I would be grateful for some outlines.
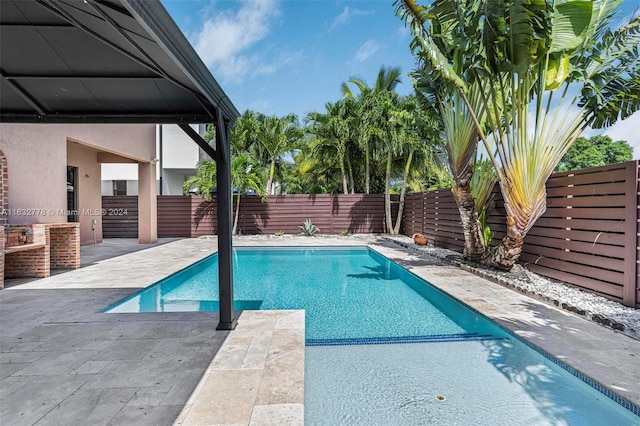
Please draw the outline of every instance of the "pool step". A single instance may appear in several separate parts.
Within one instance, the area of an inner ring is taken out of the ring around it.
[[[454,334],[434,335],[412,336],[384,337],[353,338],[317,339],[306,339],[305,346],[332,346],[355,345],[369,345],[392,344],[421,343],[435,343],[448,342],[471,341],[498,340],[504,340],[504,338],[500,338],[489,334],[469,333],[463,334]]]

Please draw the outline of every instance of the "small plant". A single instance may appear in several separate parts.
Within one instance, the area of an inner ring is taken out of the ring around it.
[[[280,237],[284,235],[284,232],[282,231],[276,231],[274,234],[275,236]]]
[[[340,232],[341,237],[342,236],[349,236],[350,234],[348,229],[345,229]]]
[[[312,236],[320,231],[318,227],[312,223],[310,219],[308,219],[299,227],[303,233],[300,234],[308,236]]]

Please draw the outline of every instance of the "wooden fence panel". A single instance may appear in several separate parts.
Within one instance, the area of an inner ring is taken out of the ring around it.
[[[216,198],[214,195],[211,201],[206,201],[203,196],[194,195],[189,197],[190,201],[190,214],[188,218],[191,228],[191,237],[197,237],[207,235],[217,235],[217,207]]]
[[[138,196],[102,196],[102,232],[103,238],[138,238]]]
[[[241,196],[237,230],[238,234],[272,234],[276,232],[283,232],[287,234],[299,234],[301,225],[308,219],[319,228],[321,234],[338,234],[346,230],[350,233],[381,233],[386,232],[384,216],[384,196],[380,194],[346,194],[333,195],[323,194],[321,195],[298,195],[268,196],[264,202],[260,196]],[[160,196],[158,200],[158,237],[180,236],[191,237],[216,234],[217,216],[215,197],[209,203],[200,196]],[[397,202],[398,197],[394,195],[392,199],[392,215],[396,216],[398,208]],[[234,221],[237,198],[233,197]]]
[[[638,217],[638,206],[640,202],[638,161],[554,174],[547,182],[547,210],[527,235],[520,260],[529,269],[544,276],[569,283],[631,306],[640,307],[639,266],[640,261],[640,221]],[[414,232],[424,232],[435,245],[449,248],[462,252],[464,241],[459,216],[452,206],[453,198],[449,191],[436,191],[430,193],[409,195],[405,209],[404,218],[405,222],[404,233],[410,235]],[[498,184],[494,190],[494,204],[487,217],[487,223],[492,231],[492,245],[497,245],[506,234],[504,202]]]
[[[554,174],[547,182],[547,211],[527,235],[520,260],[528,269],[545,276],[564,281],[615,300],[632,306],[636,304],[636,272],[637,194],[637,161]],[[634,247],[632,257],[629,247],[632,238]]]
[[[157,227],[158,237],[191,237],[191,202],[189,197],[181,196],[167,196],[157,196],[157,207],[158,211],[157,218]]]
[[[378,233],[385,232],[384,221],[384,197],[380,194],[340,194],[336,195],[320,194],[318,195],[292,195],[270,196],[263,202],[260,197],[252,196],[245,196],[241,197],[238,233],[243,234],[272,234],[276,232],[283,232],[287,234],[299,234],[301,225],[308,219],[319,228],[321,234],[338,234],[346,230],[351,233]],[[393,205],[392,212],[397,213],[397,205]]]
[[[405,202],[403,234],[410,236],[417,232],[422,233],[427,236],[429,242],[437,246],[452,249],[458,251],[464,251],[464,235],[461,228],[459,211],[451,190],[440,190],[431,192],[408,195]]]
[[[426,197],[425,193],[418,193],[416,194],[410,194],[406,196],[403,218],[403,233],[410,236],[416,233],[424,233],[424,223],[425,203]]]

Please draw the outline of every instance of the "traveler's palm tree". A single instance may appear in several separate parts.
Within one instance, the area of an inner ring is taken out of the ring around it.
[[[640,107],[640,57],[637,52],[640,41],[640,18],[636,18],[618,31],[610,31],[608,24],[621,0],[565,1],[517,1],[508,5],[499,0],[485,0],[468,10],[463,0],[436,0],[428,11],[413,0],[397,0],[397,12],[410,24],[416,37],[414,41],[424,53],[423,57],[437,73],[442,84],[458,92],[470,111],[480,138],[488,148],[493,140],[497,150],[496,157],[487,149],[497,172],[507,214],[507,234],[496,251],[486,260],[489,265],[502,269],[510,269],[519,257],[526,234],[546,209],[546,181],[556,165],[573,142],[587,126],[602,127],[629,116]],[[432,35],[422,24],[432,17],[438,28],[450,26],[460,28],[455,34],[466,36],[456,40],[461,43],[473,43],[468,40],[482,40],[472,50],[478,53],[473,58],[474,66],[462,73],[455,72],[456,57],[450,57],[439,49]],[[479,85],[486,111],[486,123],[481,123],[467,96],[471,82]],[[580,89],[574,97],[570,95],[576,87]]]

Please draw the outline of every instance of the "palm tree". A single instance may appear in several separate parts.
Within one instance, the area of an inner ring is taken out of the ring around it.
[[[343,194],[349,194],[349,182],[353,193],[354,189],[353,174],[349,157],[347,153],[355,138],[356,128],[355,101],[351,98],[345,98],[333,103],[329,102],[325,104],[326,113],[313,112],[308,114],[308,120],[310,124],[308,130],[313,136],[312,143],[318,158],[334,157],[340,170]]]
[[[401,81],[401,72],[399,67],[380,67],[377,77],[375,85],[370,88],[364,79],[357,77],[350,78],[349,82],[356,86],[360,92],[357,98],[347,83],[343,82],[341,88],[344,96],[358,100],[359,134],[360,143],[365,154],[365,193],[369,195],[371,187],[371,176],[372,148],[381,140],[383,131],[380,124],[385,122],[379,115],[380,111],[379,106],[380,101],[379,96],[381,93],[394,91],[396,87]]]
[[[546,209],[546,180],[569,147],[586,127],[603,127],[625,118],[640,108],[640,56],[637,51],[640,41],[640,18],[634,18],[627,26],[612,32],[608,24],[621,0],[600,0],[573,2],[520,2],[510,5],[498,0],[486,0],[471,7],[463,0],[436,0],[429,9],[416,5],[415,0],[396,0],[397,12],[410,23],[416,37],[414,41],[442,83],[460,94],[474,121],[478,135],[485,145],[496,170],[507,213],[507,234],[496,251],[485,260],[490,266],[509,270],[520,255],[525,235]],[[457,29],[449,33],[456,41],[472,47],[471,66],[463,73],[457,73],[453,65],[461,58],[443,53],[423,24],[429,18],[436,29],[451,26]],[[471,82],[478,85],[482,98],[481,106],[486,110],[486,123],[481,123],[467,96]],[[495,143],[497,155],[492,155],[491,142]],[[570,89],[580,88],[573,97]]]
[[[194,191],[196,194],[203,195],[207,201],[211,201],[211,195],[212,191],[216,186],[216,171],[217,169],[215,161],[204,158],[198,161],[196,168],[196,175],[185,181],[183,185],[183,190],[185,195],[189,194],[195,185]]]
[[[275,116],[268,116],[261,114],[257,118],[258,125],[257,128],[256,139],[268,154],[269,168],[268,180],[266,187],[266,194],[275,194],[274,177],[277,163],[282,160],[282,156],[292,152],[298,145],[298,141],[302,136],[302,132],[298,125],[297,118],[293,113],[280,118]]]
[[[413,51],[421,61],[421,65],[413,74],[417,94],[424,108],[435,108],[441,118],[445,143],[444,158],[454,183],[452,190],[460,215],[465,238],[464,253],[465,258],[476,261],[481,259],[486,249],[485,241],[471,182],[478,182],[483,189],[482,181],[474,178],[474,162],[477,155],[479,138],[471,108],[467,106],[469,102],[473,105],[477,120],[484,123],[484,109],[480,108],[482,98],[478,85],[472,83],[467,85],[463,81],[465,71],[471,67],[476,47],[468,42],[461,43],[459,39],[468,37],[454,24],[463,10],[475,10],[478,4],[473,0],[457,2],[458,9],[453,10],[445,8],[451,4],[444,2],[433,5],[434,14],[428,9],[417,5],[413,2],[397,3],[396,13],[401,15],[409,22],[413,23],[415,38],[412,44]],[[443,84],[441,75],[442,69],[451,74],[451,79],[457,84]],[[434,67],[431,55],[438,55],[438,60],[447,64],[444,68]],[[443,16],[436,19],[429,19],[439,12]],[[467,93],[461,92],[460,84],[467,89]],[[478,18],[473,18],[471,22],[476,22]]]
[[[236,235],[240,208],[241,195],[246,194],[248,190],[254,190],[260,195],[264,195],[264,175],[261,169],[255,165],[250,155],[245,153],[232,157],[230,169],[231,175],[231,183],[232,189],[236,194],[236,202],[235,215],[233,227],[233,234]]]
[[[393,235],[399,234],[404,207],[407,187],[412,170],[418,168],[424,169],[434,167],[440,140],[439,136],[440,126],[436,117],[428,110],[420,109],[416,99],[413,95],[399,98],[396,106],[390,113],[390,139],[392,143],[386,148],[387,158],[385,185],[386,212],[388,232]],[[400,175],[399,190],[399,205],[395,223],[391,219],[391,207],[390,198],[392,178],[397,179]],[[396,167],[395,174],[393,168],[394,164]]]

